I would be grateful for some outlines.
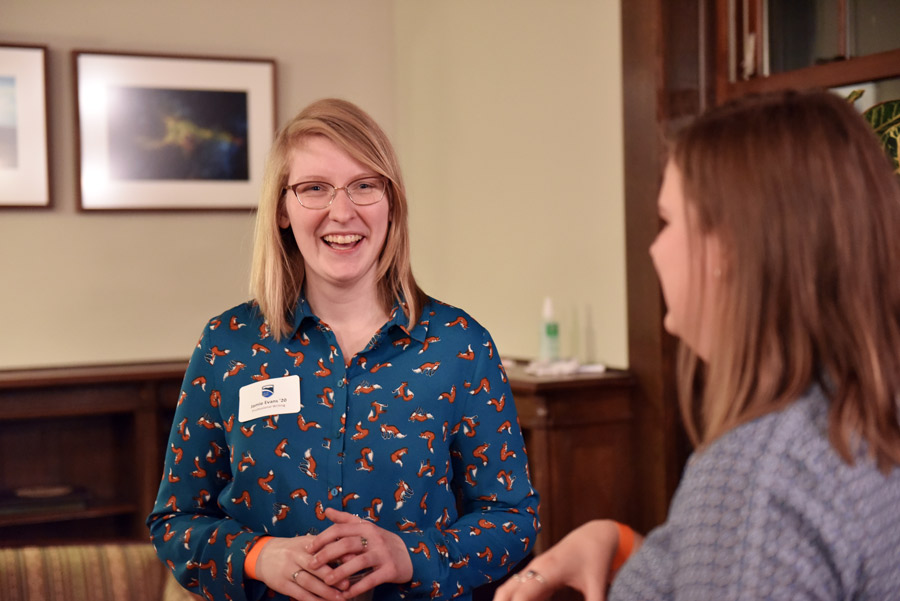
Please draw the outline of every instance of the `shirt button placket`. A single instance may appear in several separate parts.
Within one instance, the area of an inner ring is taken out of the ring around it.
[[[329,496],[337,501],[336,508],[341,509],[339,496],[343,488],[342,466],[345,456],[344,442],[345,438],[342,431],[341,416],[347,414],[348,400],[348,383],[343,359],[339,357],[335,363],[334,373],[337,377],[336,389],[334,396],[334,418],[332,422],[332,451],[335,455],[332,463],[333,469],[329,471]]]

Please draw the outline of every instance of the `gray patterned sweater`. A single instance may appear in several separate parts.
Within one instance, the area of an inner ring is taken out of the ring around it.
[[[854,466],[845,464],[829,444],[827,433],[828,402],[816,387],[783,411],[761,417],[731,431],[689,461],[666,522],[649,534],[640,550],[622,568],[611,589],[610,601],[655,600],[726,601],[763,600],[900,600],[900,468],[884,476],[861,449]]]

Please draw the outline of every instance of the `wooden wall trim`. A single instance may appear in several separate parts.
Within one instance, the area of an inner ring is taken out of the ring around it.
[[[662,82],[660,66],[661,54],[661,18],[658,0],[622,0],[622,24],[625,216],[626,224],[626,265],[628,316],[629,366],[636,379],[634,439],[642,442],[634,449],[635,499],[638,509],[635,527],[643,532],[664,520],[668,501],[665,480],[664,384],[663,371],[664,359],[661,317],[663,313],[662,297],[648,250],[658,228],[656,197],[661,174],[662,139],[660,135]]]
[[[750,94],[791,88],[802,89],[827,88],[900,76],[900,49],[898,49],[805,68],[775,74],[765,77],[757,77],[746,81],[724,82],[720,85],[720,102]]]
[[[188,359],[168,361],[121,364],[110,364],[79,366],[68,366],[41,368],[6,370],[0,370],[0,390],[19,388],[36,388],[51,385],[67,386],[71,385],[114,382],[140,382],[160,380],[183,376],[188,364]]]
[[[665,520],[670,500],[680,479],[684,463],[690,451],[681,423],[676,400],[674,371],[676,343],[663,329],[664,302],[648,250],[659,229],[656,201],[665,159],[665,139],[669,130],[704,110],[714,96],[715,12],[711,0],[622,0],[624,158],[629,367],[636,377],[634,442],[636,501],[638,508],[637,528],[645,531]]]

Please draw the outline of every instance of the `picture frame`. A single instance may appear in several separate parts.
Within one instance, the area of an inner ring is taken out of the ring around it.
[[[0,208],[47,208],[51,206],[50,194],[49,159],[47,50],[46,46],[0,43]]]
[[[266,157],[275,133],[275,60],[265,59],[118,53],[77,50],[72,51],[75,84],[78,198],[81,211],[128,210],[245,210],[256,208]]]

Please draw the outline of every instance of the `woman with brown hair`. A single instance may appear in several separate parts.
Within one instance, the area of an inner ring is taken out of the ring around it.
[[[602,520],[586,524],[532,562],[522,576],[508,582],[496,597],[499,601],[543,599],[561,585],[580,589],[589,601],[608,598],[615,600],[646,599],[734,600],[767,599],[893,599],[900,584],[900,185],[870,128],[846,101],[828,92],[786,92],[743,99],[707,112],[683,130],[674,141],[658,201],[662,228],[650,250],[667,305],[664,328],[681,339],[678,374],[682,416],[697,449],[689,461],[666,522],[643,539],[621,524]]]
[[[530,483],[523,440],[509,384],[490,334],[467,313],[424,295],[411,273],[405,189],[394,150],[381,128],[362,109],[344,100],[326,99],[309,105],[279,132],[268,160],[258,214],[250,300],[208,321],[187,370],[176,412],[157,501],[148,523],[156,550],[184,587],[209,599],[234,600],[287,599],[340,601],[365,594],[375,599],[470,598],[474,588],[505,575],[531,549],[538,530],[537,496]]]

